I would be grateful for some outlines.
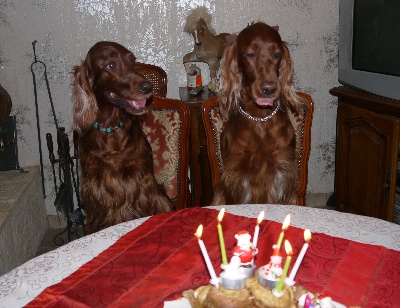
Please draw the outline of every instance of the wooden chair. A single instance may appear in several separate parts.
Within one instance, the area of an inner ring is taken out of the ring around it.
[[[308,176],[308,161],[310,152],[311,134],[311,126],[314,106],[312,99],[308,94],[298,92],[303,101],[301,110],[298,116],[290,113],[291,121],[296,131],[296,142],[298,157],[298,179],[297,204],[304,206]],[[223,123],[219,114],[218,97],[214,96],[204,102],[202,112],[202,118],[206,134],[208,155],[211,167],[212,181],[214,191],[219,184],[223,168],[223,165],[220,150],[220,135],[223,127]]]
[[[160,67],[155,65],[142,63],[140,62],[136,62],[136,66],[137,70],[149,80],[153,83],[153,95],[163,97],[165,98],[167,94],[167,75],[165,71]]]
[[[154,171],[157,182],[164,187],[167,194],[172,202],[174,209],[182,209],[190,206],[190,201],[188,171],[189,152],[188,137],[190,122],[189,108],[180,100],[171,99],[153,96],[153,102],[147,106],[149,110],[146,118],[142,126],[144,132],[152,148],[153,155]]]

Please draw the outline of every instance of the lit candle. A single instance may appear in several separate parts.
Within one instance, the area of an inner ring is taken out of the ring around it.
[[[282,226],[282,232],[281,232],[276,245],[277,245],[278,249],[280,248],[283,240],[284,234],[284,232],[288,229],[290,222],[290,214],[288,214],[285,219]]]
[[[221,223],[225,210],[223,207],[220,211],[220,212],[217,219],[218,219],[218,223],[217,227],[218,231],[219,239],[221,253],[222,263],[224,265],[228,265],[227,259],[226,250],[225,246],[223,233]]]
[[[275,292],[278,296],[281,294],[282,290],[287,274],[290,264],[292,256],[292,248],[288,240],[285,240],[285,248],[287,256],[281,277],[279,281],[276,285],[274,290]]]
[[[257,246],[258,239],[259,233],[259,225],[263,219],[264,217],[265,212],[263,211],[261,211],[257,219],[257,225],[256,225],[254,234],[253,239],[253,247],[256,248]]]
[[[219,280],[217,277],[213,267],[210,259],[203,241],[201,239],[203,229],[203,225],[199,225],[199,226],[195,234],[195,235],[198,239],[198,242],[204,259],[206,263],[207,268],[211,277],[211,281],[210,279],[211,284],[218,286],[219,282]]]
[[[296,260],[295,264],[286,283],[290,285],[291,284],[293,284],[295,276],[296,276],[297,272],[302,261],[308,248],[310,239],[311,239],[311,233],[309,229],[305,229],[304,233],[304,237],[305,243],[304,243],[299,255]]]

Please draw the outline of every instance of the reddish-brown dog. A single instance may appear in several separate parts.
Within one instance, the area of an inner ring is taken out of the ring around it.
[[[80,160],[82,175],[80,195],[82,204],[87,215],[87,231],[91,233],[121,222],[154,214],[158,212],[170,211],[171,207],[170,201],[160,189],[154,177],[151,147],[141,129],[140,123],[146,111],[146,102],[151,96],[153,85],[135,70],[135,55],[119,44],[112,42],[98,42],[89,51],[85,59],[80,66],[74,67],[73,73],[74,129],[80,136],[79,142]]]
[[[212,205],[253,203],[296,204],[296,193],[298,176],[296,158],[296,142],[294,129],[288,115],[288,110],[297,113],[300,101],[292,87],[293,69],[288,49],[276,30],[262,22],[258,22],[249,26],[240,32],[235,41],[225,50],[221,63],[221,75],[219,95],[220,112],[225,124],[220,138],[223,169],[220,184],[216,190]]]

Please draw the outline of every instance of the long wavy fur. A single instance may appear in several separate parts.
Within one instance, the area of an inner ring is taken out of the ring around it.
[[[72,98],[74,103],[73,120],[73,128],[77,133],[81,135],[95,122],[98,109],[95,95],[92,89],[93,85],[92,76],[89,76],[89,72],[92,70],[88,67],[91,65],[84,60],[80,66],[75,66],[73,70],[74,85],[73,90]]]

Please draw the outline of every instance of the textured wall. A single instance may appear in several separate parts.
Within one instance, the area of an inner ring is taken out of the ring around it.
[[[36,124],[34,90],[32,80],[31,65],[34,60],[32,42],[37,40],[36,49],[37,60],[43,61],[46,65],[56,114],[60,125],[70,129],[72,117],[71,93],[69,72],[74,65],[79,64],[93,44],[100,40],[110,40],[119,42],[134,52],[139,61],[156,64],[164,68],[168,75],[168,97],[179,98],[178,87],[185,85],[186,77],[182,63],[182,56],[192,50],[192,39],[182,30],[188,11],[200,5],[205,5],[213,15],[212,24],[217,33],[222,32],[237,33],[252,21],[264,21],[271,25],[279,25],[282,38],[289,43],[294,64],[296,89],[310,94],[316,102],[312,130],[312,149],[309,164],[308,193],[323,193],[333,191],[334,173],[334,156],[336,113],[336,101],[327,91],[337,84],[338,0],[255,0],[243,1],[221,0],[208,1],[166,0],[139,0],[135,1],[121,0],[0,0],[0,83],[11,95],[13,102],[12,114],[17,116],[18,127],[19,157],[21,166],[39,165],[39,150]],[[49,214],[55,214],[53,180],[44,135],[49,132],[55,135],[55,128],[43,74],[43,66],[36,64],[34,70],[38,80],[38,92],[42,146],[45,165],[47,208]],[[205,82],[209,81],[205,66],[201,66]]]

